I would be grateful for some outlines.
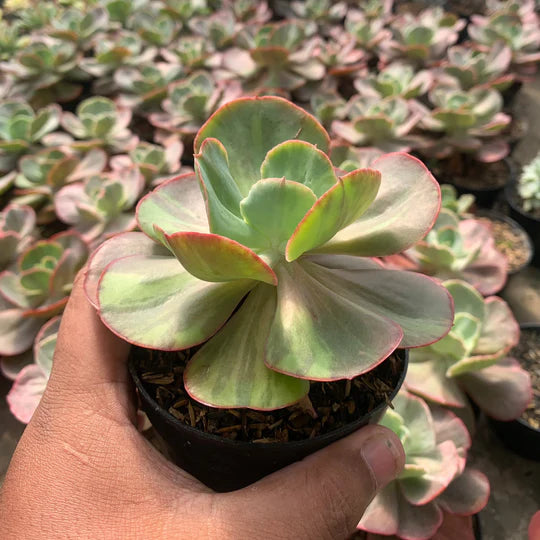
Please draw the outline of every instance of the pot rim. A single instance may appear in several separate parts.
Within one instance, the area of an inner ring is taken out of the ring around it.
[[[493,217],[494,219],[505,222],[524,235],[529,254],[525,262],[521,264],[518,268],[508,272],[509,275],[513,275],[530,265],[535,253],[534,247],[531,239],[525,228],[512,218],[496,210],[479,208],[475,212],[475,216],[489,218]]]
[[[306,441],[324,441],[328,439],[332,439],[340,430],[348,429],[352,426],[359,425],[357,426],[365,425],[370,418],[382,412],[388,407],[388,403],[384,401],[380,403],[370,411],[353,421],[327,433],[308,439],[296,441],[278,442],[268,442],[268,443],[248,441],[238,441],[229,439],[210,433],[205,432],[181,422],[173,416],[156,402],[154,398],[147,391],[138,375],[133,356],[128,359],[128,369],[138,391],[144,396],[144,400],[148,405],[152,407],[157,414],[161,415],[165,422],[179,429],[185,430],[189,433],[196,433],[221,444],[234,448],[247,447],[263,447],[269,450],[276,448],[282,448],[286,447],[292,449],[296,447],[300,448],[304,445]],[[395,386],[388,398],[390,402],[393,400],[401,388],[405,379],[408,367],[409,359],[409,354],[407,349],[397,349],[391,354],[402,353],[403,365],[401,373]]]

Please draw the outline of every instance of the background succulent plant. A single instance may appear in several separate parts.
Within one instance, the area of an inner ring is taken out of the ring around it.
[[[472,442],[465,426],[453,413],[439,409],[431,411],[424,401],[402,390],[393,401],[394,409],[388,409],[381,423],[399,435],[404,448],[406,457],[405,468],[399,477],[384,488],[370,503],[359,524],[360,529],[379,535],[393,535],[397,538],[424,540],[434,538],[446,519],[452,515],[469,516],[478,512],[486,505],[489,494],[489,481],[480,471],[465,468],[467,452]],[[473,532],[470,519],[456,522],[458,526],[452,533],[467,537]]]
[[[407,137],[416,124],[420,121],[421,115],[417,108],[401,98],[397,97],[381,98],[356,96],[349,101],[347,115],[350,121],[342,121],[336,120],[332,125],[332,129],[338,136],[354,145],[373,146],[385,151],[409,151],[414,144],[414,139]]]
[[[11,412],[21,422],[28,423],[38,405],[45,390],[52,368],[53,358],[61,317],[57,316],[44,324],[36,337],[34,345],[34,361],[24,366],[15,376],[13,385],[6,398]]]
[[[429,98],[434,107],[429,113],[425,110],[419,125],[430,132],[439,133],[439,137],[425,140],[425,144],[421,147],[421,151],[429,155],[434,155],[438,158],[444,158],[456,153],[465,153],[472,154],[477,160],[485,162],[493,162],[498,161],[505,157],[509,151],[508,143],[501,137],[497,137],[505,127],[509,125],[511,118],[506,114],[502,112],[503,102],[501,95],[494,89],[475,88],[467,92],[451,87],[438,86],[429,93]]]
[[[53,131],[59,124],[61,110],[58,105],[51,105],[39,110],[35,113],[32,107],[23,101],[5,101],[0,104],[0,172],[10,171],[16,164],[19,157],[30,149],[34,145],[40,143],[44,136]]]
[[[19,256],[16,266],[13,270],[6,270],[0,274],[0,319],[3,330],[0,340],[0,354],[7,356],[18,355],[31,347],[40,329],[47,320],[62,311],[68,299],[76,273],[84,264],[88,255],[88,247],[78,234],[66,231],[55,235],[46,240],[40,240],[32,244]]]
[[[190,361],[185,372],[185,384],[190,395],[203,402],[222,407],[280,408],[301,399],[310,388],[306,379],[329,380],[354,377],[378,364],[398,346],[410,347],[435,340],[447,331],[451,309],[447,294],[437,284],[419,274],[389,271],[366,257],[398,251],[424,235],[439,208],[439,193],[433,179],[420,162],[406,155],[396,154],[383,157],[370,169],[359,170],[338,178],[323,151],[328,148],[328,136],[322,127],[303,111],[278,98],[238,99],[219,110],[199,132],[195,141],[197,174],[203,193],[193,175],[167,181],[140,201],[136,218],[143,233],[110,239],[93,257],[86,290],[106,323],[126,339],[156,349],[177,350],[208,340]],[[408,202],[420,196],[426,202],[412,223],[409,217],[407,231],[397,224]],[[221,331],[212,337],[247,293],[248,297]],[[429,301],[420,306],[412,300],[418,288]],[[137,322],[151,318],[157,323],[150,328]],[[388,282],[401,291],[398,296],[389,291]],[[205,302],[212,302],[214,309],[200,311]],[[399,189],[393,177],[400,172]],[[229,354],[242,349],[242,356]],[[159,274],[149,271],[159,265]],[[152,287],[151,297],[144,291]]]
[[[92,97],[83,101],[77,106],[76,113],[64,112],[61,118],[62,127],[78,140],[72,143],[72,147],[83,150],[99,147],[103,147],[114,153],[128,150],[137,144],[138,138],[128,129],[132,116],[130,109],[120,108],[110,99],[103,97]]]
[[[35,229],[36,217],[32,207],[10,204],[3,209],[0,213],[0,272],[11,266],[28,245],[37,235],[37,231]]]
[[[144,188],[144,178],[137,168],[123,169],[122,174],[114,173],[96,175],[88,177],[82,182],[72,183],[64,187],[56,194],[54,202],[57,216],[64,222],[72,226],[86,241],[91,242],[99,238],[104,239],[114,234],[134,229],[136,225],[135,216],[132,210]]]
[[[518,182],[518,192],[523,201],[523,207],[526,212],[536,212],[540,211],[540,153],[527,165],[523,169]]]
[[[510,420],[518,417],[528,405],[531,395],[530,378],[528,374],[506,358],[509,351],[519,341],[519,327],[508,305],[501,299],[493,296],[485,299],[469,284],[458,280],[450,280],[443,283],[454,299],[455,314],[453,327],[449,334],[437,343],[411,351],[406,385],[409,390],[433,402],[450,407],[468,407],[467,395],[487,414],[501,420]]]
[[[500,252],[496,248],[493,236],[488,226],[480,221],[473,219],[460,220],[452,211],[442,209],[433,228],[422,241],[418,242],[408,253],[418,265],[420,271],[437,277],[441,279],[458,278],[471,284],[484,295],[496,294],[503,286],[507,278],[508,265],[506,257]]]
[[[380,70],[376,74],[362,75],[355,80],[355,87],[360,95],[376,98],[383,98],[395,96],[401,97],[405,99],[417,98],[427,93],[433,83],[433,74],[428,70],[422,70],[416,71],[413,66],[399,62],[394,62]]]

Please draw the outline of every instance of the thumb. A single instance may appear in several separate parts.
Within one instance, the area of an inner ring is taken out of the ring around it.
[[[355,529],[363,513],[375,494],[399,474],[405,464],[405,455],[398,437],[391,430],[373,424],[279,471],[244,489],[231,493],[225,503],[227,514],[237,517],[232,521],[242,525],[242,534],[234,538],[270,538],[275,537],[296,539],[346,539]],[[268,530],[260,529],[269,526]]]

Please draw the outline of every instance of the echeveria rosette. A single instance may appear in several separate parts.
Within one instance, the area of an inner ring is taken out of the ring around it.
[[[425,154],[441,159],[449,157],[454,153],[472,154],[476,160],[489,163],[501,160],[509,153],[509,145],[499,134],[511,123],[511,117],[502,112],[503,102],[502,97],[496,89],[479,87],[468,91],[453,87],[445,86],[438,86],[429,93],[429,98],[434,107],[430,112],[424,107],[419,126],[437,136],[432,137],[422,145],[421,150]]]
[[[80,102],[76,110],[76,114],[69,112],[63,112],[61,119],[61,126],[77,140],[72,142],[71,146],[79,150],[88,150],[94,148],[104,148],[113,153],[129,150],[137,145],[138,139],[129,129],[132,116],[131,110],[119,107],[110,99],[99,96],[95,96]]]
[[[461,219],[466,219],[472,216],[468,211],[475,202],[475,196],[471,194],[458,195],[456,188],[450,184],[443,184],[441,187],[442,209],[443,208],[452,212]]]
[[[17,373],[12,386],[6,397],[10,411],[19,421],[27,424],[31,419],[44,393],[52,368],[53,358],[61,316],[56,316],[43,325],[36,337],[33,349],[33,362],[26,365]]]
[[[508,266],[507,258],[496,248],[494,237],[489,226],[479,220],[473,219],[460,220],[458,216],[448,209],[443,208],[440,213],[432,230],[406,254],[418,268],[422,272],[443,279],[457,278],[466,281],[475,287],[479,292],[485,296],[494,294],[501,290],[507,280]]]
[[[316,43],[312,41],[305,41],[309,34],[308,25],[295,20],[269,24],[258,28],[253,32],[250,28],[246,28],[238,40],[245,48],[231,48],[223,54],[223,65],[225,69],[244,80],[245,90],[253,94],[269,93],[275,91],[281,94],[296,90],[309,82],[322,81],[326,71],[324,66],[314,54]]]
[[[36,217],[34,210],[30,207],[22,205],[10,204],[3,209],[0,213],[0,270],[4,270],[14,263],[18,255],[22,253],[27,246],[37,234],[35,229]]]
[[[476,42],[486,47],[493,47],[498,42],[502,41],[510,48],[512,55],[512,69],[522,76],[530,75],[536,73],[536,66],[540,59],[540,33],[538,17],[533,11],[526,15],[501,9],[487,17],[477,15],[471,16],[471,23],[467,29],[469,36]]]
[[[104,7],[98,6],[90,10],[73,8],[67,9],[60,15],[51,21],[52,27],[49,31],[50,35],[61,40],[74,43],[81,49],[86,50],[92,46],[92,38],[101,30],[107,27],[109,23],[107,10]]]
[[[0,274],[0,324],[3,330],[0,339],[0,355],[10,356],[20,354],[30,348],[39,330],[47,320],[61,312],[67,302],[76,274],[84,264],[88,256],[88,245],[76,232],[66,231],[54,235],[48,239],[38,241],[29,246],[19,257],[15,270],[6,270]]]
[[[415,70],[413,66],[400,62],[394,62],[379,70],[376,74],[363,75],[356,79],[354,83],[356,89],[360,95],[381,99],[388,97],[397,96],[407,99],[417,98],[424,95],[432,87],[435,78],[430,70]]]
[[[53,202],[54,195],[64,186],[95,174],[99,174],[105,167],[107,162],[107,156],[103,150],[95,148],[83,154],[74,151],[65,147],[51,147],[39,151],[32,155],[27,155],[19,160],[19,170],[15,178],[16,196],[13,200],[19,204],[26,204],[38,210],[38,222],[43,223],[56,219]]]
[[[0,172],[12,171],[16,164],[19,157],[31,150],[33,146],[40,143],[43,137],[58,127],[61,111],[59,105],[51,105],[34,112],[33,108],[24,101],[16,100],[11,100],[0,103]]]
[[[107,173],[91,176],[80,182],[72,183],[62,188],[55,196],[54,202],[56,214],[60,220],[71,226],[88,242],[106,238],[114,234],[131,230],[136,227],[135,215],[132,210],[140,196],[145,186],[144,178],[136,167],[126,168],[119,173]]]
[[[444,73],[454,79],[462,90],[466,91],[475,87],[492,88],[502,91],[510,85],[516,76],[512,73],[507,73],[512,57],[512,53],[508,46],[502,41],[496,41],[487,52],[480,47],[472,45],[458,45],[448,49],[447,58],[441,65]]]
[[[463,408],[468,406],[467,395],[487,414],[501,420],[510,420],[519,416],[528,405],[531,395],[530,376],[513,361],[505,357],[519,339],[519,327],[508,306],[502,299],[492,296],[484,300],[476,290],[466,283],[458,280],[450,280],[443,283],[454,299],[455,319],[451,332],[437,343],[410,351],[410,362],[405,384],[409,390],[433,402],[446,406]]]
[[[105,324],[127,341],[158,350],[178,350],[206,342],[186,366],[185,386],[196,400],[218,407],[280,408],[300,400],[309,390],[309,380],[332,380],[352,378],[375,367],[399,347],[413,347],[435,341],[447,332],[453,311],[447,291],[427,277],[412,273],[386,270],[368,257],[398,252],[421,238],[433,223],[440,205],[439,188],[421,162],[405,154],[392,154],[379,159],[372,169],[360,169],[338,178],[326,153],[330,139],[320,124],[306,112],[281,98],[242,98],[220,108],[200,130],[195,141],[197,180],[192,174],[169,180],[142,199],[137,208],[138,226],[143,232],[116,236],[101,246],[91,261],[86,290]],[[409,213],[413,203],[423,210]]]
[[[342,139],[354,145],[376,147],[386,152],[397,151],[409,151],[416,144],[414,136],[408,135],[421,119],[422,111],[411,101],[407,101],[399,97],[390,97],[382,99],[378,97],[373,97],[356,95],[349,101],[347,115],[350,120],[346,121],[335,120],[332,124],[332,131]]]
[[[431,65],[444,57],[447,49],[457,41],[459,33],[465,26],[466,22],[453,14],[445,12],[442,8],[437,6],[423,10],[420,14],[404,13],[394,18],[391,23],[392,39],[382,41],[380,46],[382,60],[386,62],[396,59],[401,59],[421,65]]]
[[[467,452],[471,444],[470,436],[463,422],[451,412],[440,408],[431,410],[423,400],[402,390],[393,401],[394,409],[388,409],[380,423],[393,431],[399,436],[405,450],[406,460],[404,469],[398,478],[386,486],[371,502],[358,525],[359,529],[369,532],[368,539],[380,538],[371,534],[407,540],[426,540],[434,538],[448,518],[459,528],[452,531],[461,538],[467,538],[471,521],[452,518],[477,514],[486,505],[489,495],[489,483],[486,477],[478,471],[465,468]]]

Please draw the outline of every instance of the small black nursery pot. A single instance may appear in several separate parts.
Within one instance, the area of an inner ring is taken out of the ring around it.
[[[532,240],[533,244],[534,253],[531,264],[537,267],[540,267],[540,219],[533,216],[530,212],[525,212],[521,206],[520,198],[517,189],[517,182],[513,181],[505,187],[505,197],[510,209],[510,216],[522,226],[527,232]]]
[[[129,366],[130,372],[140,396],[143,408],[152,424],[167,446],[170,456],[179,467],[191,474],[209,487],[219,492],[232,491],[246,486],[290,464],[299,460],[371,423],[377,423],[383,415],[389,403],[383,401],[374,407],[370,412],[359,417],[350,423],[328,433],[303,440],[286,442],[253,442],[232,440],[191,427],[178,420],[156,402],[139,376],[139,369],[132,356]],[[396,351],[399,368],[399,378],[389,397],[390,401],[396,395],[404,380],[408,363],[408,351]]]
[[[534,402],[527,411],[531,411],[527,415],[528,419],[521,417],[513,421],[503,422],[488,417],[490,424],[501,440],[507,447],[522,456],[529,459],[540,461],[540,427],[533,426],[531,422],[538,422],[540,419],[540,413],[538,402]],[[523,360],[516,356],[521,363],[523,368],[528,370],[531,374],[533,387],[533,400],[535,399],[535,391],[538,392],[538,386],[540,382],[537,375],[534,374],[538,372],[540,354],[537,348],[535,352],[530,350],[526,366]],[[536,323],[525,323],[520,325],[521,333],[520,347],[525,336],[536,336],[536,339],[532,339],[530,343],[537,343],[536,348],[540,342],[540,324]],[[536,358],[536,365],[533,363]],[[529,420],[531,416],[534,420]]]
[[[477,205],[483,208],[492,208],[501,195],[506,186],[512,181],[514,172],[511,164],[509,160],[505,158],[499,162],[501,167],[506,171],[501,181],[495,185],[487,184],[484,186],[479,185],[475,182],[470,184],[466,181],[467,177],[461,178],[453,178],[451,182],[455,187],[459,195],[467,194],[471,194],[475,196],[475,201]]]

